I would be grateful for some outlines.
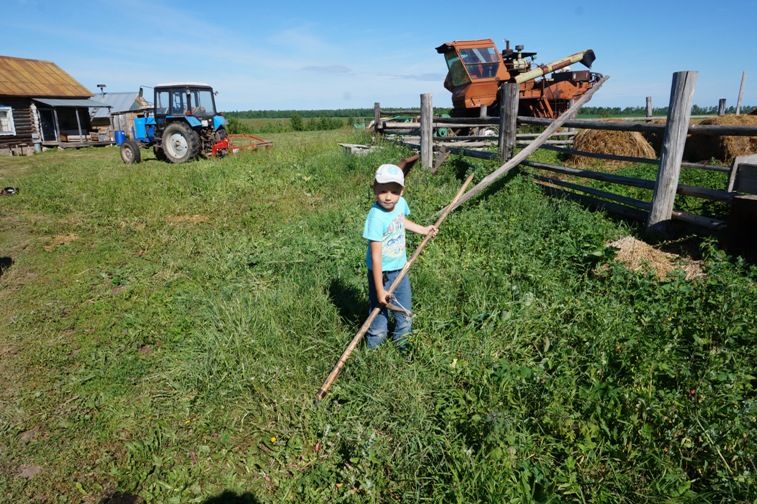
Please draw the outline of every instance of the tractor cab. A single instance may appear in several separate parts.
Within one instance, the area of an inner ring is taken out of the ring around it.
[[[155,96],[155,116],[194,116],[201,119],[208,119],[216,116],[216,110],[213,90],[211,86],[204,84],[185,83],[187,84],[167,84],[159,85],[154,88]]]

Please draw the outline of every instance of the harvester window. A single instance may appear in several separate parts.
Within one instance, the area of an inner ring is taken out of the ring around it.
[[[470,81],[461,62],[456,53],[452,52],[445,53],[445,57],[448,67],[449,73],[447,79],[451,79],[451,84],[456,87],[467,84]]]
[[[461,57],[468,73],[473,80],[484,78],[490,78],[495,77],[499,62],[496,50],[492,47],[485,47],[483,48],[477,48],[461,49],[460,52]]]

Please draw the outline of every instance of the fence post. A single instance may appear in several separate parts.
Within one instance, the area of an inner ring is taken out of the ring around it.
[[[740,84],[739,89],[738,97],[736,107],[736,115],[739,115],[742,102],[743,96],[744,85],[746,80],[746,71],[744,71],[743,70]]]
[[[378,133],[380,131],[381,127],[381,111],[380,102],[375,102],[374,105],[374,132]]]
[[[654,233],[665,234],[671,218],[677,189],[681,165],[691,114],[691,108],[698,72],[694,71],[681,71],[673,74],[671,93],[664,136],[660,156],[659,167],[652,201],[652,205],[647,224],[647,231]]]
[[[647,95],[646,100],[646,118],[652,118],[653,114],[652,97]]]
[[[424,168],[431,169],[433,162],[433,117],[432,94],[426,93],[421,95],[420,139],[420,146],[421,164]]]
[[[726,107],[726,99],[724,98],[720,98],[719,101],[717,115],[722,117],[725,113]]]
[[[519,96],[519,85],[514,83],[504,83],[500,86],[499,93],[499,100],[500,106],[499,115],[500,121],[499,128],[498,151],[500,161],[505,162],[512,156],[516,142],[517,119]]]

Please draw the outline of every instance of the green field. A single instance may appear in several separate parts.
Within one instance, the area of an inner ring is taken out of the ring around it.
[[[372,197],[369,185],[376,165],[401,159],[407,152],[389,145],[361,159],[343,154],[336,142],[366,142],[365,138],[345,130],[271,134],[273,149],[176,166],[151,159],[131,167],[121,163],[116,148],[53,151],[30,157],[0,158],[0,186],[19,186],[20,194],[0,197],[0,257],[5,257],[0,289],[0,501],[19,502],[146,502],[754,502],[757,411],[754,392],[757,322],[757,269],[719,251],[712,240],[700,243],[705,276],[688,282],[681,273],[664,280],[623,267],[604,243],[638,231],[628,224],[545,195],[526,177],[515,174],[452,214],[412,270],[415,310],[412,356],[406,358],[389,343],[372,352],[358,348],[328,397],[316,407],[314,394],[367,314],[362,225]],[[453,158],[434,176],[417,167],[409,177],[407,196],[415,222],[426,223],[450,200],[468,172],[480,180],[497,164]]]

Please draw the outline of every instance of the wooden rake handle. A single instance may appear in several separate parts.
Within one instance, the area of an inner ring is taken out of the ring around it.
[[[316,401],[322,400],[337,378],[346,362],[365,334],[374,320],[381,310],[380,306],[374,308],[344,351],[324,383],[319,390],[316,396]],[[428,243],[433,237],[427,234],[415,250],[411,257],[388,289],[387,294],[392,295],[399,284],[422,251]],[[441,213],[434,226],[438,228],[455,206],[455,204],[463,194],[474,176],[470,175],[463,184],[451,202]]]

